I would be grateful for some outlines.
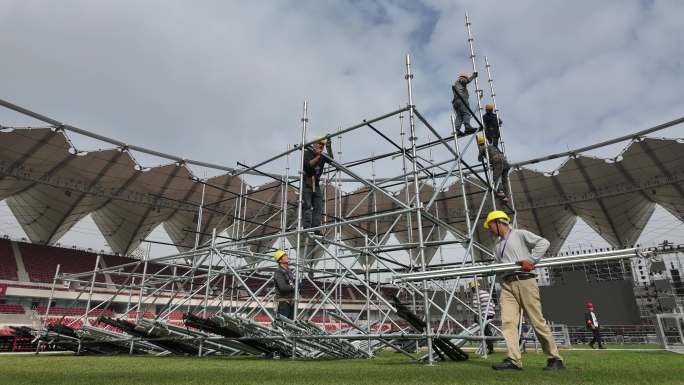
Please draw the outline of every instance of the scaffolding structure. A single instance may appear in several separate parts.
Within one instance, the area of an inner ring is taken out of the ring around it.
[[[303,103],[299,143],[260,163],[231,170],[231,178],[248,175],[266,178],[271,182],[259,189],[250,189],[240,180],[239,194],[201,179],[202,198],[198,208],[193,249],[159,258],[150,258],[115,266],[104,266],[99,256],[92,271],[74,274],[56,271],[42,329],[35,333],[41,341],[73,347],[78,352],[96,352],[105,342],[111,351],[134,353],[211,355],[272,354],[294,358],[371,358],[378,350],[388,348],[430,365],[441,359],[464,360],[461,349],[468,341],[502,340],[500,336],[485,336],[486,317],[458,294],[466,279],[483,280],[492,299],[495,273],[518,268],[511,264],[482,265],[494,258],[489,246],[479,235],[478,226],[485,213],[498,205],[488,159],[479,166],[466,161],[476,152],[475,135],[460,138],[452,116],[450,130],[438,130],[428,121],[414,101],[411,57],[405,56],[406,105],[394,111],[324,135],[339,146],[335,160],[326,156],[329,166],[323,177],[324,219],[319,227],[303,227],[304,151],[320,139],[310,140],[308,102]],[[286,249],[295,278],[294,321],[275,315],[274,263],[272,257],[274,249]],[[48,323],[53,294],[61,284],[79,293],[75,301],[86,299],[86,313],[58,327]],[[360,159],[342,161],[342,143],[354,143],[353,135],[363,131],[391,150]],[[630,249],[544,260],[540,267],[643,256],[638,249]],[[232,222],[224,232],[212,228],[209,242],[203,242],[203,215],[222,215]],[[435,253],[446,245],[460,245],[465,252],[459,262],[434,261]],[[468,44],[473,71],[478,72],[470,21],[466,13]],[[482,132],[482,93],[476,78],[477,112],[470,111]],[[376,178],[377,163],[391,162],[398,175]],[[127,303],[123,317],[98,315],[114,303]],[[478,321],[471,324],[455,318],[453,307],[467,308]],[[462,200],[463,211],[449,212],[440,203],[447,199]],[[214,201],[204,201],[210,189],[227,193],[229,197]],[[498,116],[489,61],[485,58],[491,95]],[[396,117],[400,125],[391,130],[376,128]],[[109,299],[94,304],[94,293],[107,294]],[[274,173],[271,167],[278,162],[286,164],[282,173]],[[230,200],[233,212],[222,212],[220,206]],[[426,355],[414,354],[419,345],[425,346]],[[156,314],[148,314],[153,307],[164,309]],[[505,208],[515,218],[514,205]],[[342,189],[355,186],[349,194]],[[478,349],[486,357],[487,348]]]
[[[150,343],[171,338],[177,341],[208,341],[212,336],[180,333],[170,321],[171,314],[183,311],[186,323],[192,317],[236,317],[245,322],[255,316],[267,317],[281,331],[288,331],[288,323],[273,314],[274,290],[271,280],[273,268],[271,256],[274,245],[288,249],[295,277],[295,320],[310,327],[316,317],[334,317],[337,323],[346,326],[334,335],[289,334],[261,336],[268,339],[291,339],[293,357],[310,356],[299,347],[305,341],[324,337],[345,340],[366,339],[365,356],[372,356],[374,346],[390,347],[411,356],[392,341],[411,339],[423,340],[427,350],[426,363],[444,356],[442,351],[432,349],[435,339],[453,337],[459,340],[484,339],[483,325],[464,325],[450,314],[449,307],[456,303],[471,308],[455,294],[460,282],[406,282],[396,287],[387,282],[395,274],[429,271],[436,266],[431,260],[437,247],[460,243],[466,251],[460,266],[475,262],[475,254],[492,257],[488,247],[476,241],[473,236],[477,223],[493,194],[487,167],[472,166],[464,160],[464,154],[472,149],[473,135],[463,146],[452,124],[450,135],[440,134],[419,111],[413,99],[411,60],[406,55],[407,103],[405,107],[327,135],[327,139],[336,138],[341,158],[342,138],[358,130],[369,129],[394,148],[391,152],[343,163],[338,159],[326,159],[331,166],[324,179],[325,219],[321,226],[304,229],[302,221],[303,152],[314,142],[308,139],[308,105],[303,105],[300,143],[261,163],[233,171],[232,177],[248,174],[266,176],[276,180],[265,189],[281,190],[277,201],[265,201],[242,185],[234,198],[233,223],[223,236],[213,229],[210,242],[201,244],[202,216],[222,202],[205,202],[205,190],[222,188],[202,181],[202,199],[197,210],[194,249],[154,260],[146,259],[117,266],[104,267],[98,255],[93,271],[76,274],[62,273],[58,265],[52,287],[52,294],[60,283],[80,292],[75,301],[87,296],[86,313],[64,325],[70,327],[83,324],[81,333],[90,337],[98,332],[86,320],[127,296],[125,316],[117,320],[99,318],[97,323],[128,332],[126,336],[108,332],[107,340],[131,341],[130,351],[135,351],[133,341],[137,339]],[[456,181],[462,181],[460,197],[464,202],[465,212],[456,219],[466,224],[466,233],[453,225],[454,219],[438,209],[441,192]],[[426,321],[425,329],[416,334],[396,313],[400,298],[409,302],[411,310]],[[375,164],[383,159],[400,160],[402,172],[397,176],[375,180]],[[374,124],[399,116],[399,137],[377,129]],[[261,169],[277,160],[286,159],[286,171],[278,177]],[[42,338],[48,339],[60,333],[48,324],[51,299],[45,313]],[[109,300],[93,305],[92,298],[95,292],[112,292]],[[358,303],[348,307],[341,290],[352,291]],[[161,305],[165,309],[150,321],[146,315],[148,308]],[[351,194],[342,193],[342,183],[361,185]],[[364,178],[357,169],[370,165],[372,178]],[[297,157],[298,176],[290,175],[290,162]],[[419,127],[427,132],[428,142],[419,142]],[[355,202],[354,208],[342,207],[343,197]],[[410,251],[407,263],[396,255],[402,251]],[[135,327],[146,330],[148,338],[136,334]],[[387,242],[393,233],[400,242],[392,245]],[[474,196],[479,196],[473,210],[468,209]],[[445,233],[453,234],[452,240],[442,240]],[[166,330],[161,334],[151,331],[160,327]],[[188,350],[203,352],[201,345]],[[273,226],[274,218],[278,219],[279,226]],[[437,153],[441,155],[439,162],[434,160]],[[471,54],[474,47],[469,36]],[[408,120],[407,133],[403,123]]]

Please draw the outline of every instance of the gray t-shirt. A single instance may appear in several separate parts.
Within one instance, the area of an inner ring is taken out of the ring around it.
[[[529,231],[520,229],[511,229],[506,237],[498,237],[495,246],[495,257],[499,262],[506,263],[515,263],[525,259],[534,265],[540,261],[550,245],[549,241]]]

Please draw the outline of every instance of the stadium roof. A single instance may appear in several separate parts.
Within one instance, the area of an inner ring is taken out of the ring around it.
[[[87,152],[77,151],[63,130],[52,127],[39,128],[5,128],[0,131],[0,199],[4,199],[21,226],[32,242],[54,244],[73,226],[89,213],[112,250],[122,254],[130,254],[160,223],[180,250],[191,248],[196,240],[198,215],[204,189],[204,208],[199,228],[200,242],[206,241],[213,227],[219,232],[230,229],[238,209],[244,219],[240,224],[251,237],[280,231],[282,224],[277,209],[285,189],[277,181],[261,187],[248,186],[240,177],[227,174],[209,178],[206,185],[200,183],[182,161],[146,169],[137,163],[126,146]],[[572,156],[553,173],[543,173],[522,167],[513,171],[510,176],[520,226],[541,234],[551,241],[557,252],[573,227],[577,217],[581,218],[612,246],[619,247],[635,243],[658,203],[679,219],[684,221],[684,144],[680,140],[645,138],[637,138],[615,159],[604,160],[581,155]],[[465,234],[466,228],[462,220],[464,209],[460,184],[456,183],[441,192],[432,211]],[[343,195],[342,214],[350,217],[393,208],[389,198],[362,190]],[[353,245],[362,245],[358,239],[365,231],[376,232],[370,222],[361,222],[353,229],[345,229],[345,234]],[[404,243],[415,237],[415,231],[407,232],[406,218],[395,227],[395,235]],[[431,243],[445,239],[447,233],[427,227],[424,232]],[[291,213],[295,208],[296,190],[289,186],[288,197]],[[249,195],[245,205],[236,207],[240,190]],[[478,228],[476,238],[488,244],[489,238]],[[466,184],[467,193],[477,193],[472,180]],[[427,185],[423,190],[429,200],[433,188]],[[379,233],[388,228],[389,223],[380,222]],[[271,244],[256,244],[257,249],[263,250]],[[427,248],[429,258],[437,248]],[[334,206],[328,201],[330,213],[335,212]],[[289,223],[296,219],[296,215],[289,215]],[[336,192],[330,187],[328,197]]]

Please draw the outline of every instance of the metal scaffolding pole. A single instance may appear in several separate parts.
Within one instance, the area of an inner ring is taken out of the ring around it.
[[[474,40],[471,29],[471,21],[467,11],[465,14],[465,23],[468,39],[467,39],[470,52],[471,63],[473,72],[478,72],[477,69],[476,57],[474,47]],[[488,176],[489,183],[491,184],[490,192],[492,205],[493,209],[496,209],[496,204],[494,180],[491,171],[491,165],[489,157],[489,152],[485,150],[485,154],[486,164],[485,171]],[[481,100],[482,92],[479,86],[478,76],[474,78],[475,85],[475,91],[478,108],[478,115],[481,123],[483,121]],[[487,144],[485,140],[485,147]]]
[[[411,135],[410,139],[411,143],[413,181],[416,198],[415,210],[418,233],[419,253],[422,272],[426,271],[425,255],[422,222],[422,202],[420,198],[420,188],[418,180],[418,171],[416,161],[417,154],[416,149],[417,134],[416,134],[412,85],[413,74],[411,72],[410,56],[406,55],[406,73],[405,78],[407,82],[409,117],[409,124]],[[423,279],[422,283],[424,296],[424,312],[426,320],[426,328],[425,332],[428,351],[428,364],[434,365],[430,309],[428,298],[428,290],[427,281]]]

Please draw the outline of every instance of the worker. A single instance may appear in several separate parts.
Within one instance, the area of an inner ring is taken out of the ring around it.
[[[474,280],[468,283],[472,294],[473,310],[477,311],[484,321],[484,336],[493,336],[491,322],[496,314],[494,308],[495,305],[491,299],[488,291],[481,288],[478,280]],[[493,340],[486,340],[487,354],[494,354]]]
[[[486,113],[483,116],[483,122],[486,138],[489,143],[498,148],[498,145],[500,137],[500,132],[499,128],[502,122],[497,116],[494,112],[494,105],[492,102],[488,102],[485,106]]]
[[[278,266],[274,274],[277,309],[277,314],[290,319],[294,319],[294,296],[295,292],[294,281],[294,277],[292,272],[289,268],[289,258],[287,254],[284,250],[277,250],[274,254],[274,259]]]
[[[593,333],[593,338],[589,344],[592,349],[594,349],[594,344],[598,342],[599,349],[605,349],[602,339],[598,320],[594,311],[594,307],[592,303],[588,302],[585,306],[585,319],[586,327]]]
[[[522,370],[522,358],[519,346],[519,335],[518,330],[521,309],[523,310],[535,333],[547,358],[547,366],[543,369],[548,370],[564,369],[563,360],[559,353],[550,329],[542,313],[539,291],[536,281],[535,266],[540,260],[550,245],[549,241],[527,230],[515,229],[510,226],[510,219],[505,212],[496,210],[489,213],[484,224],[484,228],[490,231],[496,238],[494,257],[499,263],[514,263],[520,265],[520,270],[503,272],[498,278],[501,284],[501,291],[499,301],[501,307],[502,331],[507,347],[508,352],[507,357],[503,362],[492,365],[494,370]]]
[[[323,152],[325,146],[328,158],[333,159],[333,154],[330,140],[317,135],[312,146],[305,150],[303,167],[304,175],[304,185],[302,189],[302,225],[303,229],[320,226],[323,209],[323,195],[320,189],[320,179],[327,161],[326,157]],[[315,233],[321,235],[320,230],[316,230]]]
[[[496,197],[506,204],[508,201],[507,193],[508,189],[508,175],[510,168],[510,166],[504,154],[497,147],[492,144],[487,144],[484,135],[477,135],[477,141],[479,148],[478,160],[483,163],[487,155],[488,156],[493,180],[493,185],[496,190]]]
[[[456,129],[459,136],[469,135],[477,131],[473,128],[470,123],[471,112],[469,110],[469,94],[467,86],[470,82],[478,76],[478,72],[474,72],[469,77],[468,73],[462,72],[459,75],[456,81],[452,86],[453,97],[452,104],[455,114]],[[465,126],[465,132],[461,131],[461,125]]]

